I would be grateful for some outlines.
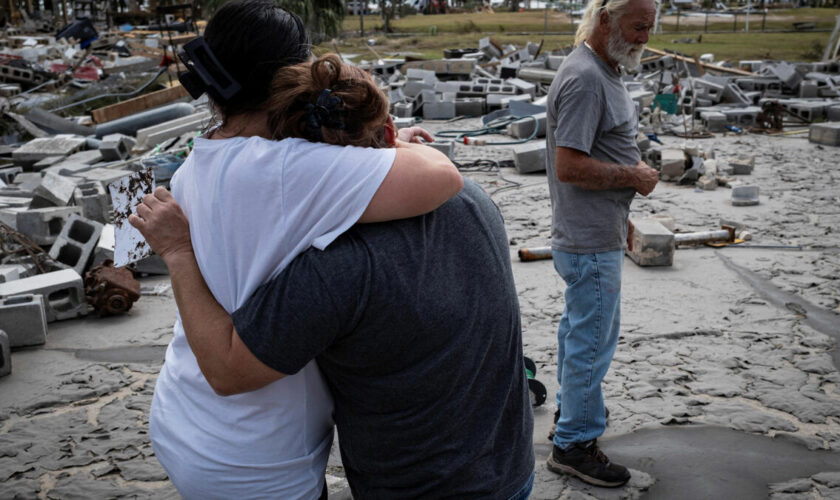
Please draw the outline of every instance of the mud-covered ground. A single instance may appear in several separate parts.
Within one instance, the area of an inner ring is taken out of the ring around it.
[[[840,379],[836,346],[840,330],[840,149],[812,145],[804,138],[748,135],[694,141],[722,161],[740,155],[755,155],[755,171],[739,180],[761,186],[760,206],[732,207],[728,187],[706,192],[662,182],[650,196],[634,201],[632,218],[664,213],[674,218],[678,232],[718,229],[721,219],[743,223],[754,239],[736,247],[678,249],[672,268],[641,268],[626,259],[623,284],[622,337],[604,388],[611,419],[600,445],[611,458],[632,468],[633,478],[627,486],[613,490],[590,487],[574,479],[553,474],[543,465],[551,446],[547,436],[554,408],[551,395],[556,391],[556,326],[563,308],[563,284],[549,261],[519,262],[517,249],[549,245],[550,209],[545,174],[517,175],[513,168],[466,172],[489,191],[505,216],[521,307],[525,353],[538,363],[537,378],[549,388],[549,402],[535,409],[536,483],[532,498],[840,498]],[[146,293],[127,316],[115,318],[90,317],[51,324],[46,346],[13,352],[13,374],[0,380],[0,498],[178,498],[148,442],[148,412],[155,381],[171,331],[175,305],[170,291],[160,290],[167,277],[142,278]],[[457,146],[456,159],[466,165],[476,159],[511,160],[510,147]],[[338,455],[334,449],[327,475],[332,498],[349,498]],[[667,147],[681,147],[683,139],[663,137]],[[451,124],[427,123],[429,129],[451,128]],[[461,121],[458,128],[475,127],[477,121]]]

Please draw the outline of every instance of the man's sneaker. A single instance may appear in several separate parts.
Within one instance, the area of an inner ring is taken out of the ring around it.
[[[560,411],[559,409],[555,411],[554,416],[553,423],[548,436],[548,440],[553,441],[556,429],[556,425],[558,420],[560,416]],[[605,421],[609,421],[609,409],[605,407]]]
[[[605,487],[618,487],[624,485],[629,480],[631,475],[626,467],[617,464],[611,463],[604,453],[600,451],[595,440],[585,443],[576,443],[564,451],[564,450],[555,445],[547,462],[548,469],[556,473],[564,473],[573,475],[590,484]]]

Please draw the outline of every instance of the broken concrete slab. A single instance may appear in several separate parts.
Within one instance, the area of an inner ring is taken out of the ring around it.
[[[515,167],[518,173],[522,174],[546,172],[546,143],[544,139],[540,141],[532,141],[527,143],[514,146],[514,161]]]
[[[43,345],[46,341],[47,331],[47,321],[45,305],[43,296],[39,294],[24,294],[4,298],[0,298],[0,330],[5,331],[8,336],[9,348]]]
[[[55,156],[65,157],[82,149],[86,145],[86,140],[81,137],[70,135],[58,135],[50,137],[37,138],[28,142],[13,152],[12,157],[15,161],[28,164],[33,164],[48,157]]]
[[[634,229],[632,239],[632,249],[627,249],[626,253],[637,265],[645,267],[650,266],[672,266],[676,247],[674,234],[657,221],[649,219],[633,220]]]
[[[836,122],[816,123],[810,125],[809,130],[809,141],[813,143],[831,146],[840,146],[840,121]]]
[[[759,186],[755,185],[737,185],[732,187],[731,202],[733,206],[751,206],[759,204]]]

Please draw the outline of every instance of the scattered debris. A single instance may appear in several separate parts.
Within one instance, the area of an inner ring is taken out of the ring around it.
[[[113,261],[107,260],[92,269],[85,275],[85,292],[88,302],[97,312],[101,316],[121,314],[126,313],[140,297],[141,293],[140,283],[134,277],[132,272],[126,268],[115,268]]]

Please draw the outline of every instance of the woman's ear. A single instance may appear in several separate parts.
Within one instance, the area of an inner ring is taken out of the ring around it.
[[[396,146],[396,137],[397,135],[395,126],[392,118],[389,113],[387,120],[385,124],[385,135],[384,135],[386,143],[392,146]]]

